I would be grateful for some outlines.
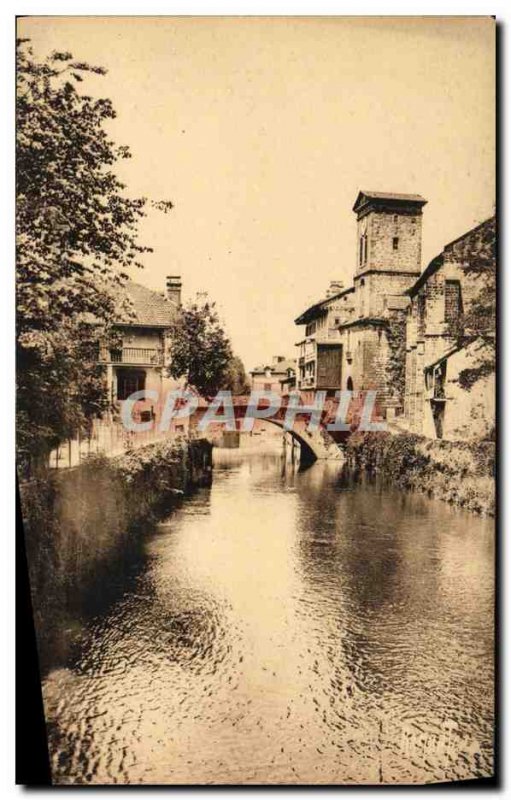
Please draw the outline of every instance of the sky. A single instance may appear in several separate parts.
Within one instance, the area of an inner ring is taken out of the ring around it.
[[[29,17],[18,21],[18,35],[30,38],[37,55],[66,49],[77,59],[107,68],[107,76],[88,76],[82,86],[87,93],[111,98],[118,115],[108,128],[116,143],[129,145],[133,159],[122,162],[118,171],[131,195],[173,201],[174,209],[167,215],[152,209],[141,225],[141,242],[155,248],[132,278],[152,288],[163,291],[166,275],[182,275],[185,300],[205,291],[217,303],[234,347],[248,370],[278,354],[292,357],[301,331],[292,321],[308,304],[323,297],[331,279],[350,285],[356,258],[354,203],[359,189],[422,194],[428,201],[423,217],[423,268],[445,245],[493,213],[495,199],[495,23],[490,17],[356,17]]]

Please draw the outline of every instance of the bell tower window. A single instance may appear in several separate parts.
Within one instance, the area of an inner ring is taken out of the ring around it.
[[[359,266],[363,266],[367,263],[368,253],[368,248],[367,233],[365,233],[360,236],[359,243]]]

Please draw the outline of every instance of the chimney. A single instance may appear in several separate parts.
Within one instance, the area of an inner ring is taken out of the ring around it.
[[[166,288],[167,298],[175,305],[179,307],[181,304],[181,293],[182,285],[181,276],[167,276],[166,281]]]
[[[331,297],[339,293],[343,290],[344,286],[343,281],[337,280],[331,280],[329,287],[327,290],[326,295],[327,298]]]
[[[285,361],[285,357],[280,355],[274,355],[272,358],[272,363],[274,366],[284,361]]]

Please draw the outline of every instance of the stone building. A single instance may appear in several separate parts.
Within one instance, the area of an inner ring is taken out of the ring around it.
[[[411,302],[407,314],[406,355],[406,382],[404,419],[409,429],[433,438],[461,439],[480,438],[488,434],[495,422],[495,393],[494,376],[489,375],[480,379],[469,389],[462,388],[459,380],[460,372],[477,364],[479,349],[477,333],[463,330],[463,319],[482,287],[483,279],[467,273],[466,268],[471,259],[482,257],[490,260],[489,267],[495,269],[495,217],[492,217],[444,247],[442,253],[432,260],[419,278],[407,292]]]
[[[352,287],[333,292],[307,309],[294,322],[306,326],[304,338],[299,342],[298,387],[302,391],[324,389],[331,393],[338,389],[361,391],[376,390],[378,413],[384,417],[390,418],[403,411],[404,395],[406,309],[409,300],[403,293],[420,275],[421,257],[422,209],[427,200],[418,195],[360,191],[353,208],[357,221],[357,243],[356,264]]]
[[[251,390],[258,390],[268,392],[274,392],[278,394],[282,393],[282,382],[287,382],[294,377],[296,366],[295,360],[287,358],[281,355],[274,355],[270,364],[263,364],[255,367],[250,372],[250,386]]]
[[[305,399],[315,391],[320,389],[332,393],[340,387],[342,382],[342,337],[339,328],[342,323],[351,320],[354,310],[352,299],[354,288],[344,289],[340,281],[332,281],[324,299],[314,304],[304,311],[294,322],[298,325],[305,325],[304,337],[297,343],[298,355],[297,387],[302,393]]]
[[[492,258],[495,270],[495,216],[489,219],[446,246],[421,274],[422,209],[427,202],[420,195],[360,191],[353,208],[357,219],[357,251],[353,285],[346,289],[337,281],[331,285],[325,297],[309,307],[294,322],[305,327],[304,337],[299,343],[297,385],[307,402],[316,390],[325,389],[330,395],[339,389],[357,391],[376,390],[377,415],[388,420],[396,419],[399,426],[435,438],[471,438],[485,436],[494,424],[495,389],[493,376],[489,375],[467,390],[459,382],[459,374],[477,364],[479,348],[477,332],[464,331],[460,326],[465,313],[481,289],[481,281],[466,272],[466,264],[475,257]]]

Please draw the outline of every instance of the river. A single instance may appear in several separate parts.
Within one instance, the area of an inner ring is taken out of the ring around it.
[[[199,491],[146,536],[144,556],[119,599],[88,623],[79,649],[66,665],[52,671],[45,680],[44,691],[54,783],[68,784],[96,783],[289,784],[431,782],[492,775],[493,701],[493,523],[421,496],[405,495],[369,482],[356,484],[343,477],[337,464],[322,462],[300,473],[277,456],[216,451],[213,486]]]

